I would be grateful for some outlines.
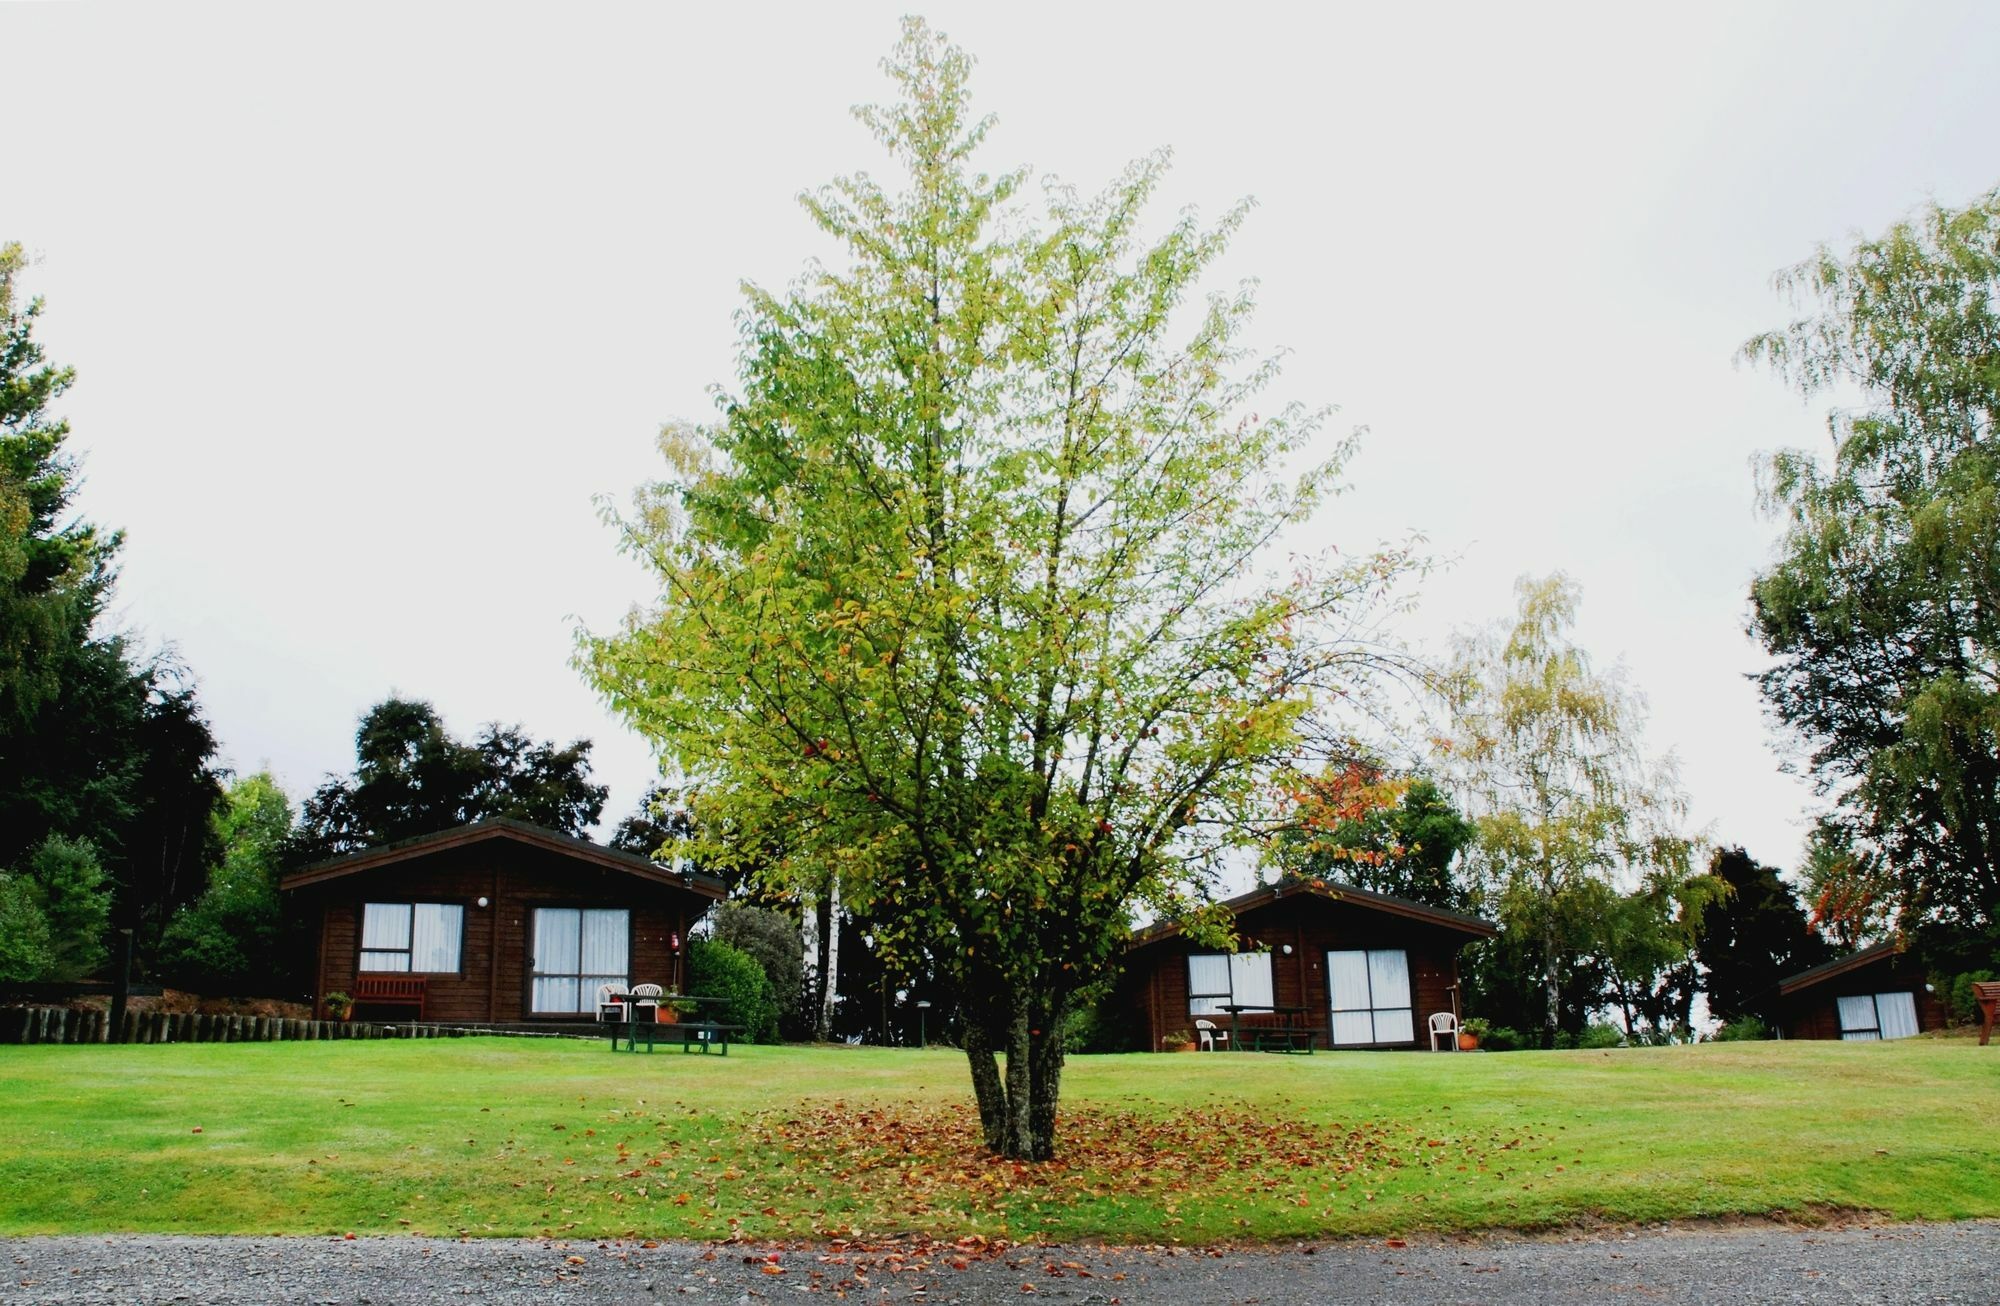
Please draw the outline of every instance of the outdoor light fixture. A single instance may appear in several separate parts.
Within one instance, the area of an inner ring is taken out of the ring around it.
[[[486,908],[489,904],[489,898],[482,896],[476,900],[476,905],[480,908]]]
[[[1289,944],[1284,944],[1282,947],[1282,954],[1288,956],[1293,953],[1293,946]]]

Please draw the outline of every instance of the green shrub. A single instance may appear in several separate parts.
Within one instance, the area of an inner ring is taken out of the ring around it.
[[[30,982],[42,978],[54,963],[49,927],[36,886],[24,876],[0,874],[0,982]]]
[[[1498,1052],[1518,1050],[1529,1045],[1519,1031],[1507,1026],[1490,1026],[1480,1037],[1481,1049]]]
[[[1764,1022],[1755,1015],[1744,1015],[1721,1026],[1714,1035],[1714,1040],[1719,1042],[1738,1041],[1757,1041],[1769,1038],[1771,1034]]]
[[[1973,994],[1972,984],[1979,982],[1989,982],[1999,978],[1993,971],[1981,969],[1964,973],[1952,979],[1946,988],[1946,1003],[1949,1021],[1953,1025],[1975,1024],[1980,1020],[1980,1011]]]
[[[1596,1050],[1622,1047],[1626,1041],[1623,1031],[1616,1026],[1606,1023],[1591,1023],[1575,1041],[1575,1046],[1580,1049]]]
[[[726,1005],[706,1004],[700,1018],[745,1026],[745,1040],[763,1043],[778,1042],[778,1005],[770,981],[758,961],[749,954],[725,942],[711,938],[692,940],[689,947],[689,993],[696,996],[726,999]]]

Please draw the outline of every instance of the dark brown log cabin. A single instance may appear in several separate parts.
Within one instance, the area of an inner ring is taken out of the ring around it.
[[[493,819],[353,854],[299,870],[281,880],[290,907],[312,922],[317,941],[315,1010],[324,1016],[326,995],[338,992],[353,996],[359,1016],[400,1015],[447,1023],[539,1023],[593,1020],[598,986],[656,982],[671,992],[682,989],[684,946],[690,928],[725,891],[714,876],[674,871],[637,856],[512,820]]]
[[[1902,1038],[1946,1026],[1947,1012],[1916,961],[1892,941],[1866,948],[1779,981],[1774,1002],[1769,1003],[1778,1037],[1793,1039],[1837,1039],[1856,1041]]]
[[[1198,1019],[1214,1023],[1217,1035],[1231,1028],[1231,1016],[1218,1010],[1223,1001],[1277,1007],[1280,1012],[1239,1014],[1239,1037],[1261,1025],[1286,1025],[1313,1031],[1317,1048],[1428,1048],[1428,1017],[1437,1012],[1460,1012],[1457,957],[1464,944],[1497,932],[1488,921],[1329,881],[1287,880],[1226,901],[1234,918],[1239,950],[1233,956],[1193,944],[1172,923],[1151,926],[1133,938],[1119,992],[1141,1049],[1160,1050],[1167,1035],[1195,1030]]]

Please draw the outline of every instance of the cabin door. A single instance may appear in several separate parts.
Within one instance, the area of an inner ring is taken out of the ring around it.
[[[595,1012],[598,987],[606,985],[624,991],[629,985],[630,914],[626,909],[564,908],[536,908],[533,913],[531,944],[531,1009],[533,1014],[566,1015]]]
[[[1416,1039],[1408,954],[1400,949],[1330,951],[1326,954],[1331,1008],[1331,1042],[1334,1047],[1408,1043]]]

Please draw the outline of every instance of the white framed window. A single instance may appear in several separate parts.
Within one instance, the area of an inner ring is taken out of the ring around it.
[[[1900,992],[1839,997],[1837,1001],[1842,1041],[1871,1041],[1914,1037],[1919,1031],[1913,992]]]
[[[531,1010],[543,1014],[574,1014],[594,1012],[598,986],[609,985],[621,991],[629,987],[630,912],[625,909],[579,908],[536,908],[533,914]]]
[[[460,969],[464,916],[463,904],[370,902],[363,905],[360,971],[369,972],[457,973]]]
[[[1407,953],[1400,949],[1330,951],[1327,955],[1333,1046],[1357,1046],[1415,1041],[1411,979]]]
[[[1190,954],[1188,961],[1190,1015],[1219,1014],[1226,1005],[1269,1008],[1275,1004],[1270,952],[1227,954]]]

